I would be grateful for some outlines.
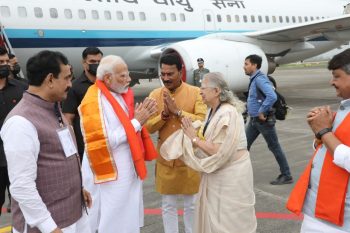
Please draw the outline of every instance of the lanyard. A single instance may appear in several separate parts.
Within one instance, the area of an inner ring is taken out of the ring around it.
[[[59,110],[58,103],[59,102],[55,102],[54,108],[56,117],[58,118],[58,121],[61,128],[65,127],[64,126],[64,124],[62,116]]]
[[[221,103],[220,103],[213,114],[212,109],[210,111],[207,122],[205,124],[203,131],[203,135],[204,135],[209,124],[213,116],[218,110],[221,106]]]

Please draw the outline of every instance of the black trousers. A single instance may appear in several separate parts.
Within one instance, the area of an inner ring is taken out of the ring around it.
[[[8,174],[7,167],[0,167],[0,216],[1,214],[2,207],[5,202],[6,190],[7,188],[9,191],[9,183],[10,185]]]

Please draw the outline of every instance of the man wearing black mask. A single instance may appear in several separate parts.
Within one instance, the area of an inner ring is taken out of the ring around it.
[[[28,80],[23,78],[19,75],[21,70],[21,68],[18,62],[17,57],[13,54],[10,53],[8,54],[9,58],[9,63],[10,73],[9,78],[20,82],[20,84],[24,86],[25,90],[28,89]]]
[[[81,160],[84,152],[84,143],[81,131],[80,124],[80,120],[78,112],[78,108],[88,89],[91,85],[95,83],[96,78],[96,74],[97,68],[103,56],[102,52],[99,48],[95,47],[88,47],[83,51],[82,56],[82,62],[84,70],[80,77],[76,79],[72,82],[72,86],[69,91],[66,99],[62,105],[62,111],[69,123],[73,126],[77,143],[78,148],[78,152]]]
[[[10,66],[10,61],[9,56],[7,51],[5,47],[0,47],[0,128],[1,128],[7,115],[15,106],[19,102],[22,97],[23,93],[25,89],[23,84],[18,81],[9,78],[11,73]],[[9,192],[9,179],[7,169],[7,164],[2,141],[0,137],[0,210],[5,201],[6,187]],[[9,205],[7,209],[9,213],[11,210]],[[1,216],[1,210],[0,213]]]

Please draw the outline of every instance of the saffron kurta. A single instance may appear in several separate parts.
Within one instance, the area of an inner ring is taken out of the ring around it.
[[[186,166],[184,162],[178,159],[167,161],[162,157],[158,155],[156,166],[156,191],[162,194],[182,194],[191,195],[198,192],[200,178],[199,173]],[[193,121],[198,120],[203,121],[206,113],[207,107],[203,102],[201,97],[199,88],[183,83],[170,95],[173,97],[178,108],[182,110],[182,116],[190,117]],[[181,118],[173,116],[167,121],[163,121],[161,118],[161,113],[164,109],[163,92],[168,90],[164,87],[163,88],[159,88],[150,93],[150,97],[156,100],[158,108],[158,113],[147,121],[146,126],[150,133],[154,133],[158,131],[159,134],[157,147],[158,151],[164,141],[174,132],[181,128]]]
[[[211,156],[209,156],[199,149],[193,150],[192,143],[188,137],[184,135],[182,129],[176,132],[165,141],[160,149],[161,155],[168,159],[180,158],[189,166],[201,173],[201,183],[197,196],[194,225],[194,233],[255,233],[257,225],[254,206],[255,204],[255,195],[253,189],[253,173],[249,153],[246,148],[247,147],[243,119],[233,106],[227,104],[223,104],[213,116],[204,135],[205,140],[221,145],[217,153]],[[179,145],[182,145],[183,150]]]

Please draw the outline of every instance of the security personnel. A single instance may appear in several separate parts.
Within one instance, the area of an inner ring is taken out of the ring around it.
[[[202,82],[203,78],[204,75],[210,72],[209,69],[204,68],[204,59],[202,58],[198,58],[197,60],[198,66],[199,68],[194,70],[193,75],[194,85],[198,87],[200,87]]]
[[[21,99],[25,88],[23,84],[18,81],[14,79],[9,78],[11,72],[9,62],[9,56],[7,51],[5,47],[0,47],[0,128],[1,128],[7,115],[15,106]],[[0,137],[0,210],[5,201],[6,187],[9,191],[9,179],[7,169],[7,164],[3,146],[3,142]],[[7,211],[10,212],[11,210],[9,205]],[[0,213],[1,216],[1,210]]]
[[[96,77],[97,68],[103,56],[103,54],[99,48],[93,47],[88,47],[83,51],[82,56],[82,62],[84,70],[80,77],[76,79],[72,82],[72,86],[69,91],[66,99],[62,105],[62,111],[69,123],[73,126],[77,143],[78,151],[81,161],[83,156],[84,150],[84,144],[83,137],[81,132],[80,123],[80,118],[78,112],[78,108],[88,89],[91,85],[95,83]]]

